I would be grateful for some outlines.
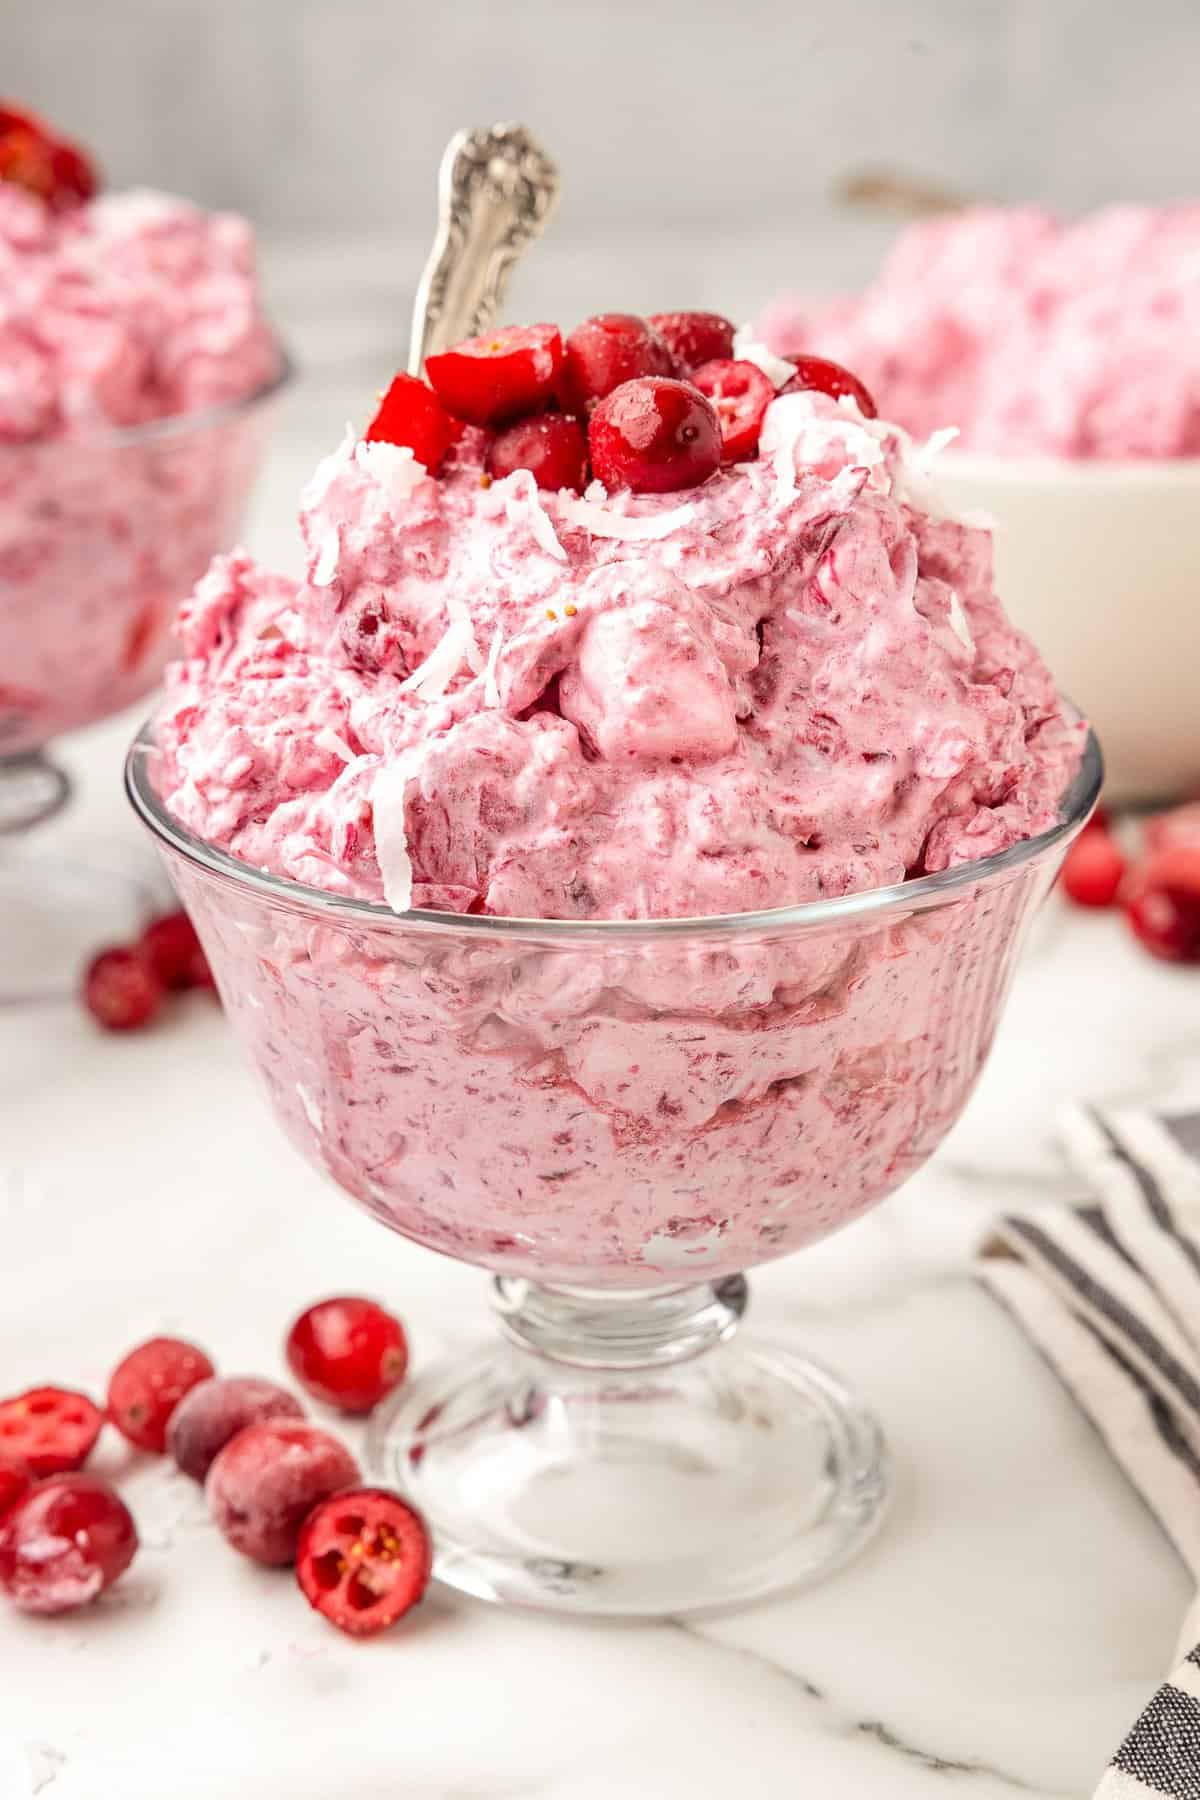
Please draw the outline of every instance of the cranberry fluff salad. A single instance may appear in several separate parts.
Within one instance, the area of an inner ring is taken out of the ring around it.
[[[1083,459],[1168,459],[1200,456],[1200,205],[1114,206],[1069,224],[1033,208],[971,208],[922,221],[903,233],[876,280],[862,293],[821,305],[789,297],[776,302],[760,320],[763,337],[779,353],[806,349],[849,361],[869,382],[887,413],[917,435],[954,423],[963,449],[1011,455],[1044,454]]]
[[[353,433],[321,464],[301,500],[308,578],[297,584],[238,554],[217,561],[186,604],[155,735],[154,779],[163,809],[197,839],[283,881],[271,902],[174,862],[233,1014],[295,1139],[380,1217],[423,1243],[506,1272],[629,1287],[737,1269],[792,1249],[857,1215],[924,1159],[964,1101],[988,1045],[978,1023],[1003,987],[1016,920],[1039,897],[1025,880],[966,888],[956,904],[798,933],[767,919],[736,935],[672,933],[660,924],[837,899],[992,856],[1055,825],[1085,739],[1032,645],[1009,625],[991,586],[988,533],[942,515],[928,479],[931,452],[879,417],[862,383],[830,362],[779,359],[712,314],[594,317],[564,339],[552,325],[507,328],[429,358],[426,381],[398,375],[364,436]],[[321,916],[292,883],[377,907]],[[568,940],[532,927],[488,932],[488,919],[573,922]],[[661,922],[618,935],[608,921]]]
[[[246,223],[149,190],[100,195],[90,161],[30,115],[0,105],[0,754],[19,754],[123,705],[152,686],[165,660],[173,611],[217,550],[232,541],[260,446],[258,423],[238,415],[280,375],[280,354],[259,302],[251,232]]]

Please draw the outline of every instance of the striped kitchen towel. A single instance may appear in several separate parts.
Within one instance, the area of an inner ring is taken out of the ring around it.
[[[1008,1307],[1078,1401],[1172,1540],[1200,1587],[1200,1113],[1170,1115],[1130,1110],[1108,1113],[1074,1108],[1063,1120],[1064,1146],[1089,1195],[1085,1203],[1002,1218],[983,1249],[980,1269],[986,1285]],[[1200,1800],[1200,1600],[1196,1601],[1181,1634],[1179,1666],[1139,1717],[1096,1791],[1096,1800]]]

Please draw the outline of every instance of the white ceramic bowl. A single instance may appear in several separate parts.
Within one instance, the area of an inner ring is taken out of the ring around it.
[[[938,461],[938,486],[955,509],[991,514],[996,530],[996,586],[1010,617],[1036,641],[1061,686],[1085,712],[1104,745],[1108,796],[1117,801],[1161,799],[1200,788],[1200,460],[1103,462],[1041,457],[1011,458],[950,450]]]

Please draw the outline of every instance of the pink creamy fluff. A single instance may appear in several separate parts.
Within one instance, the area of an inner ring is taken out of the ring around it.
[[[277,363],[276,344],[259,306],[251,229],[241,218],[206,213],[182,201],[146,190],[104,196],[73,211],[55,214],[16,186],[0,183],[0,444],[91,433],[196,410],[246,395],[269,379]]]
[[[320,467],[302,502],[309,579],[298,587],[238,554],[215,565],[182,611],[183,659],[171,666],[159,729],[163,799],[186,828],[254,865],[336,893],[436,909],[540,918],[649,918],[741,912],[848,894],[991,854],[1050,826],[1081,749],[1081,727],[1065,717],[1051,677],[1029,642],[1008,624],[992,588],[988,534],[940,516],[926,493],[923,459],[893,426],[863,421],[852,404],[803,393],[777,399],[767,413],[760,460],[724,470],[696,490],[662,496],[539,494],[525,471],[489,485],[481,475],[481,434],[470,433],[435,480],[401,448],[348,441]]]
[[[773,305],[760,321],[764,337],[778,353],[815,352],[846,363],[869,385],[884,412],[918,434],[957,425],[963,448],[1004,454],[1045,453],[1076,458],[1166,458],[1200,456],[1200,205],[1155,208],[1118,205],[1071,224],[1034,209],[971,209],[916,224],[903,233],[875,282],[860,295],[822,304],[787,298]]]

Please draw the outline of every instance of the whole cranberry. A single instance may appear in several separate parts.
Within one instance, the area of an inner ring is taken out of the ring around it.
[[[667,378],[641,378],[624,383],[599,403],[589,422],[589,444],[594,474],[609,489],[628,488],[637,493],[660,493],[691,488],[706,480],[719,468],[722,456],[721,426],[712,404],[690,383]]]
[[[211,986],[212,982],[204,952],[193,924],[185,911],[177,910],[152,921],[144,930],[140,945],[141,952],[164,988],[175,992],[201,986]]]
[[[487,470],[495,479],[502,479],[520,469],[527,469],[532,473],[539,488],[552,491],[568,487],[580,492],[587,484],[588,450],[585,430],[578,420],[560,413],[543,413],[521,420],[502,431],[493,440],[487,453]]]
[[[214,1460],[227,1443],[245,1427],[271,1419],[304,1417],[304,1409],[292,1394],[267,1378],[251,1377],[211,1377],[196,1384],[175,1407],[167,1426],[166,1449],[182,1472],[203,1483]]]
[[[0,1519],[0,1587],[20,1610],[38,1614],[52,1614],[73,1610],[91,1602],[120,1576],[132,1561],[138,1546],[137,1531],[129,1509],[106,1481],[76,1473],[51,1477],[37,1484]]]
[[[122,1360],[109,1381],[107,1414],[124,1436],[139,1448],[160,1453],[165,1450],[167,1425],[175,1408],[191,1388],[215,1374],[215,1367],[203,1351],[187,1341],[161,1336],[144,1342]]]
[[[1135,872],[1124,894],[1123,903],[1132,930],[1149,952],[1166,961],[1191,964],[1200,963],[1200,847],[1179,845],[1156,852]]]
[[[648,322],[664,340],[681,370],[691,371],[712,360],[732,358],[735,330],[733,324],[723,316],[709,312],[693,311],[649,315]]]
[[[138,948],[114,947],[97,954],[85,971],[83,989],[84,1004],[94,1019],[108,1031],[137,1030],[149,1023],[160,1010],[164,997],[164,986],[147,959]]]
[[[317,1399],[353,1415],[370,1412],[405,1377],[409,1349],[401,1322],[375,1302],[359,1296],[339,1296],[317,1303],[300,1315],[289,1330],[285,1348],[288,1365],[299,1383]]]
[[[564,400],[569,410],[584,414],[620,385],[640,376],[667,376],[675,374],[675,359],[664,340],[645,319],[635,315],[612,313],[594,316],[583,322],[566,338],[563,377]]]
[[[361,1480],[358,1464],[348,1450],[328,1433],[308,1424],[274,1420],[246,1426],[223,1447],[209,1470],[205,1489],[211,1516],[229,1543],[248,1558],[268,1566],[283,1566],[294,1562],[299,1534],[306,1517],[319,1502]]]
[[[1076,905],[1091,908],[1104,908],[1115,904],[1125,874],[1126,862],[1119,846],[1106,830],[1095,828],[1083,831],[1070,848],[1064,862],[1061,879],[1064,892]]]

